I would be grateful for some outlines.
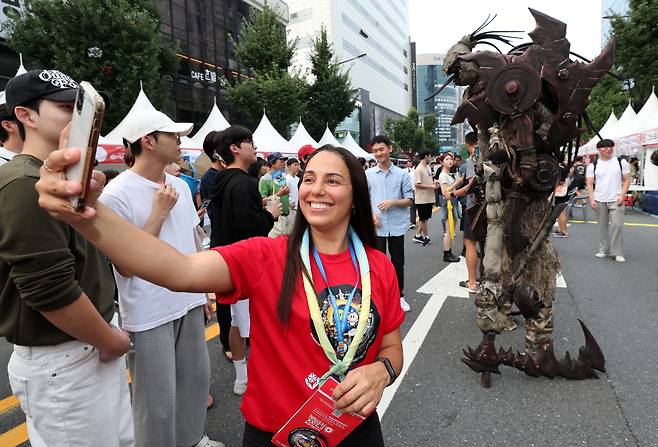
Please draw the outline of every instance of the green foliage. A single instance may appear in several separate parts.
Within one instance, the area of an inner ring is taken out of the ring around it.
[[[243,65],[261,73],[287,70],[296,51],[297,39],[291,42],[287,40],[285,29],[280,23],[276,12],[266,4],[262,11],[256,11],[243,21],[237,43],[233,42],[236,48],[236,55]]]
[[[624,16],[616,15],[611,19],[612,29],[617,38],[617,45],[615,57],[615,62],[619,72],[623,78],[631,80],[634,85],[630,92],[633,103],[636,107],[640,107],[649,96],[653,86],[658,84],[658,3],[654,0],[630,0],[628,14]]]
[[[289,137],[289,125],[298,120],[304,107],[304,94],[306,86],[299,77],[290,75],[287,71],[278,74],[267,73],[237,84],[228,88],[229,100],[233,106],[247,114],[251,121],[259,122],[265,109],[271,123],[278,132],[285,137]]]
[[[315,79],[313,83],[308,87],[306,113],[303,120],[305,126],[308,131],[316,140],[320,139],[327,125],[333,131],[337,125],[350,115],[354,109],[355,105],[354,93],[351,89],[348,72],[341,72],[331,45],[327,37],[326,30],[323,26],[314,40],[310,58],[312,66],[311,72]]]
[[[592,121],[594,128],[598,131],[602,128],[613,110],[618,119],[628,103],[629,96],[627,92],[623,90],[623,82],[609,75],[603,77],[600,83],[595,86],[591,94],[592,100],[588,106],[587,111]],[[583,144],[591,139],[594,134],[591,131],[582,136],[581,142]]]
[[[423,125],[419,125],[420,117],[416,109],[412,107],[406,116],[397,120],[388,119],[385,124],[385,129],[392,141],[395,147],[404,152],[411,151],[415,153],[425,149],[427,149],[434,153],[438,153],[438,143],[432,131],[436,125],[436,116],[428,114],[423,117]]]
[[[613,15],[611,20],[612,30],[617,39],[615,54],[615,64],[612,70],[620,77],[626,80],[626,89],[624,89],[624,83],[610,76],[605,76],[602,80],[592,91],[590,104],[587,110],[591,117],[596,130],[600,130],[612,109],[619,118],[630,98],[637,112],[642,106],[651,93],[653,86],[658,84],[658,21],[658,3],[654,0],[630,0],[628,13],[624,15]],[[587,133],[582,140],[587,141],[593,134]]]
[[[289,126],[303,114],[307,86],[298,74],[290,74],[288,70],[296,49],[296,41],[290,42],[286,39],[285,30],[278,22],[276,12],[266,5],[263,11],[256,11],[248,18],[244,19],[236,47],[236,55],[243,65],[253,70],[253,76],[246,80],[227,86],[229,100],[235,108],[243,112],[254,122],[259,122],[264,110],[277,131],[285,137],[289,137]]]
[[[90,82],[99,90],[106,92],[111,99],[111,104],[106,113],[103,132],[110,130],[125,116],[137,96],[140,79],[155,108],[162,108],[167,100],[169,89],[163,79],[165,75],[175,76],[178,66],[175,47],[164,40],[160,32],[160,17],[152,0],[25,0],[25,12],[7,25],[9,35],[8,44],[16,51],[22,53],[27,69],[43,68],[57,69],[80,81],[85,80]],[[91,57],[88,52],[89,48],[98,48],[103,52]]]

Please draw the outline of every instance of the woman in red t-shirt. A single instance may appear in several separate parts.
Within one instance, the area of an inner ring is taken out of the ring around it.
[[[337,410],[368,416],[339,446],[380,446],[384,444],[376,409],[385,387],[393,381],[402,369],[402,348],[399,328],[404,318],[399,302],[394,268],[386,256],[375,249],[375,236],[366,177],[357,159],[343,148],[324,146],[309,159],[299,190],[299,212],[291,236],[274,239],[255,238],[193,255],[184,255],[126,222],[99,203],[79,214],[74,212],[60,191],[78,192],[81,185],[60,179],[59,171],[75,161],[76,149],[51,153],[38,186],[42,206],[55,216],[66,221],[103,251],[124,270],[172,290],[198,292],[215,291],[222,302],[231,303],[244,296],[250,297],[251,329],[250,376],[241,407],[246,421],[243,446],[271,446],[272,435],[288,420],[328,376],[332,375],[341,379],[333,394]],[[231,150],[243,150],[235,143]]]

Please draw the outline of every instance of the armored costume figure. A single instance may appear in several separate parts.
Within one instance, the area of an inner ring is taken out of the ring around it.
[[[466,120],[479,131],[481,154],[476,170],[479,201],[468,209],[474,231],[484,248],[482,280],[475,294],[478,327],[484,334],[479,348],[465,348],[463,362],[476,372],[482,373],[481,384],[486,387],[491,385],[490,373],[499,373],[499,365],[503,364],[517,368],[532,376],[563,377],[570,379],[596,378],[595,370],[604,371],[605,360],[597,343],[585,325],[581,322],[586,341],[575,360],[568,352],[560,362],[553,353],[553,306],[559,262],[556,250],[548,238],[549,232],[567,203],[558,203],[553,193],[559,177],[558,162],[567,159],[570,165],[582,131],[580,127],[591,90],[612,66],[615,43],[614,37],[595,60],[586,63],[572,60],[565,24],[538,11],[529,9],[538,26],[530,34],[532,42],[513,47],[507,54],[491,51],[472,51],[477,44],[487,44],[497,49],[494,40],[509,44],[515,37],[504,31],[482,31],[494,19],[488,20],[473,33],[465,36],[448,51],[443,68],[450,76],[444,87],[450,82],[467,86],[463,102],[455,113],[452,125]],[[495,335],[506,329],[513,329],[515,324],[511,317],[513,303],[526,321],[525,351],[513,353],[512,349],[495,351],[494,343]]]

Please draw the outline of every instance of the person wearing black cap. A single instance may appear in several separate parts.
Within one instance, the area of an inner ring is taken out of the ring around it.
[[[21,152],[23,146],[23,142],[19,134],[17,125],[13,117],[13,113],[10,113],[4,101],[4,92],[2,92],[2,96],[0,99],[0,167],[9,161],[17,154]]]
[[[586,172],[587,188],[592,209],[598,212],[599,240],[599,250],[594,256],[598,258],[612,257],[616,261],[622,263],[626,261],[622,253],[623,247],[623,237],[622,233],[625,208],[624,199],[630,185],[630,166],[626,160],[613,157],[614,141],[607,139],[602,139],[596,145],[599,155],[598,159],[588,166]]]
[[[287,234],[288,223],[287,219],[290,212],[289,191],[284,172],[286,157],[279,152],[272,152],[266,159],[269,170],[265,175],[260,178],[258,186],[259,191],[262,198],[273,197],[279,197],[282,207],[281,215],[270,232],[268,237],[277,237],[283,234]]]
[[[129,336],[113,324],[116,288],[106,257],[77,233],[51,217],[39,207],[35,186],[44,161],[60,145],[60,135],[71,119],[78,84],[72,79],[57,70],[34,70],[9,80],[6,92],[8,110],[14,112],[19,132],[25,143],[22,152],[0,168],[0,285],[0,334],[15,346],[8,367],[9,380],[14,394],[26,412],[28,434],[33,446],[93,445],[134,446],[134,433],[124,355],[131,347]]]

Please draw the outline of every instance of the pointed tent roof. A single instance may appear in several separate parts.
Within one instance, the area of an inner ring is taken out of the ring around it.
[[[349,151],[356,157],[362,157],[366,159],[371,159],[375,157],[363,149],[356,142],[349,131],[347,134],[342,142],[342,146]]]
[[[599,133],[603,138],[607,138],[618,122],[618,120],[613,110],[610,115],[604,126],[600,129]],[[582,147],[588,146],[586,147],[594,146],[601,139],[595,134],[594,137],[584,145]]]
[[[19,61],[20,59],[19,67],[17,71],[14,76],[15,77],[25,73],[27,73],[27,71],[24,66],[23,63],[22,57],[22,53],[19,53]],[[4,104],[6,103],[6,99],[5,90],[1,91],[0,92],[0,104]]]
[[[642,132],[658,128],[658,98],[655,93],[655,88],[652,88],[652,92],[651,94],[640,111],[637,115],[638,124],[637,125],[637,130]]]
[[[144,92],[141,80],[140,83],[140,91],[133,105],[126,116],[124,118],[115,128],[104,137],[105,144],[122,145],[123,143],[122,130],[133,114],[138,111],[147,110],[156,110]]]
[[[280,135],[270,122],[265,113],[263,113],[263,116],[256,130],[254,131],[253,136],[254,143],[259,151],[270,152],[279,152],[287,154],[298,153],[290,149],[290,145],[286,139]]]
[[[607,138],[615,139],[631,135],[637,133],[636,128],[636,113],[631,105],[630,99],[628,105],[619,120],[617,124],[611,132],[611,135]]]
[[[299,150],[302,146],[306,145],[310,145],[315,148],[319,148],[318,144],[307,131],[304,126],[300,118],[300,120],[297,129],[292,137],[289,141],[289,143],[291,150]]]
[[[327,144],[329,144],[335,146],[341,146],[341,145],[327,126],[323,135],[318,143],[318,147],[321,147]]]
[[[181,138],[181,147],[188,149],[202,149],[205,137],[212,131],[220,131],[229,127],[230,125],[219,109],[215,100],[211,111],[205,122],[196,134],[192,138],[185,137]]]

